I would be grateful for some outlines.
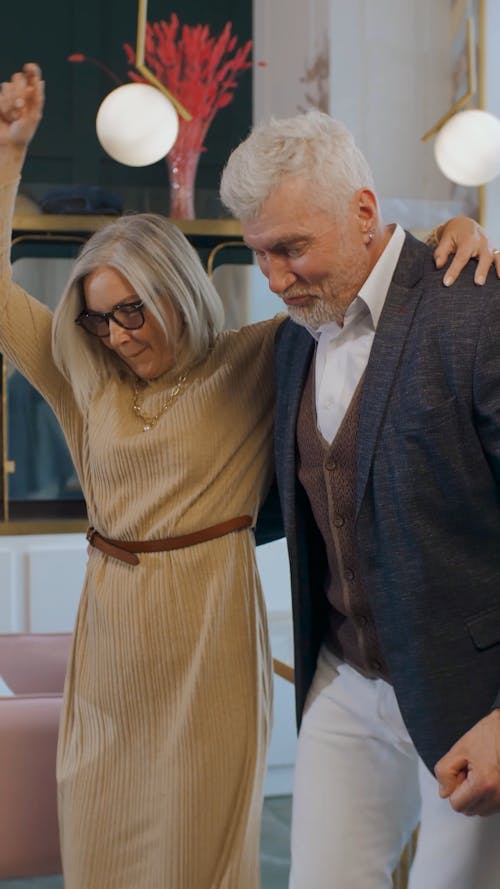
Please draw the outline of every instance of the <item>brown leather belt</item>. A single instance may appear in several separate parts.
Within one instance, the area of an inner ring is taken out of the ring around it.
[[[230,519],[220,523],[189,534],[161,539],[146,541],[128,541],[114,540],[104,537],[92,526],[88,528],[86,537],[90,545],[111,556],[134,566],[140,563],[136,554],[175,550],[191,546],[226,535],[231,532],[251,527],[252,519],[248,514]]]

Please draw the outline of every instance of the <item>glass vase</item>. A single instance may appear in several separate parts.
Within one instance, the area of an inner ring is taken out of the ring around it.
[[[177,149],[173,147],[166,157],[169,180],[170,205],[169,214],[171,218],[180,219],[195,219],[195,183],[200,154],[199,150],[189,149]]]

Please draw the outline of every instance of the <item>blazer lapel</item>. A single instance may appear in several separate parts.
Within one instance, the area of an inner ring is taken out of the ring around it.
[[[364,495],[380,429],[406,338],[423,291],[422,278],[424,258],[428,257],[427,248],[407,233],[405,241],[377,328],[366,371],[361,403],[358,437],[356,498],[356,519]]]

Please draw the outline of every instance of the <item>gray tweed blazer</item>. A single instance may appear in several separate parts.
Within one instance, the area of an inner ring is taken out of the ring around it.
[[[473,285],[474,262],[469,265],[452,288],[442,286],[443,271],[435,270],[431,250],[407,234],[378,326],[368,364],[362,398],[357,457],[356,534],[360,557],[381,644],[405,722],[419,753],[430,768],[462,734],[500,702],[500,285],[492,273],[483,289]],[[301,395],[313,353],[313,341],[306,330],[287,320],[278,331],[276,341],[277,402],[276,419],[276,462],[279,493],[290,558],[294,623],[297,712],[299,722],[325,628],[324,548],[306,496],[296,476],[296,423]]]

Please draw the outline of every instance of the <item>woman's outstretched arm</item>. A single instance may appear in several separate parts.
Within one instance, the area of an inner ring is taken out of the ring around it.
[[[0,90],[0,185],[15,181],[20,175],[28,145],[35,133],[42,115],[44,100],[44,84],[39,66],[34,63],[24,64],[23,70],[12,75],[11,80],[2,84]]]
[[[49,308],[31,297],[12,281],[10,260],[13,211],[18,183],[27,149],[41,119],[44,101],[44,85],[39,67],[31,62],[0,86],[0,340],[0,350],[25,377],[40,391],[54,409],[60,404],[69,405],[72,395],[69,388],[52,360],[51,348],[52,316]]]

